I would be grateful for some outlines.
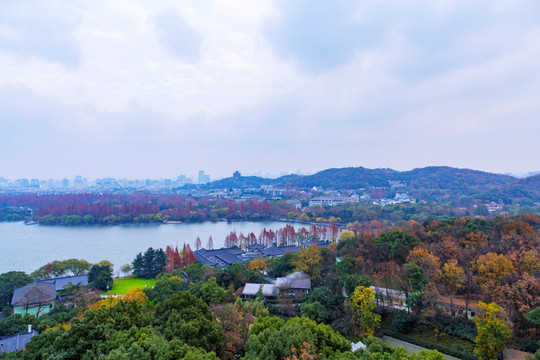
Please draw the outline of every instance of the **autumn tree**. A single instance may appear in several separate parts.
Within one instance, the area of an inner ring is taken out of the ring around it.
[[[532,249],[523,253],[519,265],[519,269],[522,274],[527,273],[531,275],[535,275],[536,273],[540,272],[540,259],[537,255]]]
[[[202,244],[202,243],[199,237],[197,237],[195,243],[195,245],[197,252],[200,248],[201,250]]]
[[[195,263],[196,257],[195,255],[191,249],[189,244],[184,244],[184,247],[182,253],[182,262],[184,266],[187,266]]]
[[[173,249],[171,246],[167,246],[166,249],[165,253],[166,257],[165,263],[166,263],[165,271],[169,273],[175,269],[183,267],[183,262],[181,257],[178,251],[178,248]]]
[[[320,252],[320,247],[312,243],[309,247],[300,249],[297,253],[296,259],[294,259],[293,264],[296,270],[303,272],[309,276],[313,280],[319,279],[320,275],[321,262],[322,258]]]
[[[223,340],[223,345],[221,351],[221,359],[229,360],[236,359],[238,355],[243,353],[245,343],[247,339],[247,335],[246,322],[242,311],[232,304],[227,304],[225,305],[217,306],[213,308],[213,314],[216,321],[223,329],[224,333]]]
[[[506,323],[498,318],[503,315],[502,308],[495,303],[488,304],[480,301],[478,305],[486,312],[481,316],[477,316],[472,319],[476,325],[478,335],[475,340],[475,348],[474,352],[478,356],[479,360],[496,360],[503,351],[511,336],[511,332]]]
[[[351,309],[355,322],[359,327],[362,333],[369,335],[373,335],[375,330],[379,325],[381,320],[381,316],[373,312],[376,306],[374,301],[375,297],[373,290],[370,287],[358,286],[355,290],[351,298],[350,303]]]
[[[444,264],[441,273],[441,281],[445,284],[446,288],[450,294],[451,306],[452,311],[454,311],[453,300],[453,296],[455,296],[460,289],[462,289],[465,283],[465,278],[464,269],[457,265],[457,260],[454,259]]]
[[[511,318],[515,323],[516,327],[520,327],[524,330],[528,328],[525,318],[526,314],[538,306],[540,306],[540,281],[539,279],[528,274],[523,274],[518,280],[510,284],[507,284],[502,287],[502,291],[504,298],[505,308],[509,311]]]
[[[427,249],[419,246],[417,246],[408,253],[407,262],[416,264],[420,266],[424,269],[424,273],[428,276],[430,280],[434,281],[439,277],[440,269],[440,259]]]
[[[257,258],[252,260],[248,263],[247,270],[253,270],[262,272],[266,270],[267,269],[267,265],[263,258]]]
[[[213,241],[212,236],[210,236],[207,243],[207,248],[208,250],[212,250],[214,248],[214,244]]]
[[[345,241],[350,240],[355,238],[355,234],[353,231],[349,230],[343,230],[339,235],[339,240],[341,241]]]
[[[500,284],[505,276],[509,275],[514,269],[513,264],[502,254],[497,255],[497,254],[491,252],[484,255],[479,256],[477,260],[473,262],[472,269],[477,273],[476,278],[478,283],[482,284],[491,280],[496,284]]]

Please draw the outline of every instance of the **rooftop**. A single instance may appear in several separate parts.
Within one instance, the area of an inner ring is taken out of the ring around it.
[[[11,305],[14,306],[24,306],[41,305],[53,301],[56,297],[56,292],[54,284],[46,283],[33,283],[23,287],[15,289],[12,300]]]

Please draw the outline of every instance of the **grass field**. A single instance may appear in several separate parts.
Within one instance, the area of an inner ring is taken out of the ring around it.
[[[113,288],[103,294],[109,295],[111,294],[118,295],[122,295],[132,288],[139,287],[143,289],[146,287],[151,287],[155,284],[156,280],[154,279],[146,279],[135,277],[129,277],[127,278],[113,279]]]

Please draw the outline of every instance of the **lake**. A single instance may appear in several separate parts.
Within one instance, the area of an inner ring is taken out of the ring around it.
[[[242,232],[246,235],[252,232],[258,237],[263,228],[275,230],[282,228],[287,224],[280,222],[211,222],[188,224],[137,224],[106,226],[77,226],[73,227],[59,226],[26,225],[22,222],[0,222],[0,273],[16,270],[29,273],[54,260],[64,260],[73,258],[84,259],[92,263],[107,259],[114,264],[116,272],[121,265],[132,262],[137,253],[146,251],[149,247],[165,249],[166,245],[177,246],[180,251],[184,243],[189,244],[194,251],[196,238],[200,237],[203,247],[206,246],[209,236],[212,236],[215,248],[223,247],[225,236],[235,229],[238,235]]]

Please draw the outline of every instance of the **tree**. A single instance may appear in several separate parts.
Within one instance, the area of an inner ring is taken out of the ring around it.
[[[421,242],[417,236],[398,230],[391,230],[383,233],[372,241],[387,255],[385,257],[390,260],[395,260],[399,264],[403,264],[406,260],[408,252]]]
[[[476,278],[479,284],[483,284],[491,280],[496,284],[500,284],[505,276],[509,275],[514,269],[513,264],[502,254],[497,255],[497,254],[491,252],[484,255],[479,256],[477,260],[473,262],[472,267],[477,274]]]
[[[202,245],[201,241],[199,237],[196,238],[195,246],[197,251],[200,249],[201,249]]]
[[[451,306],[451,310],[454,311],[453,298],[460,289],[464,287],[465,281],[464,269],[457,265],[457,260],[454,259],[443,265],[441,273],[441,278],[451,296],[450,295]]]
[[[293,263],[297,271],[303,272],[307,275],[313,280],[319,279],[320,275],[321,260],[320,247],[312,243],[309,247],[300,249],[297,253],[297,257]]]
[[[182,261],[184,266],[190,265],[195,263],[196,259],[196,257],[192,250],[191,249],[189,244],[184,244],[184,246],[182,254]]]
[[[31,277],[24,272],[18,271],[11,271],[6,273],[0,274],[0,311],[3,306],[7,306],[11,302],[15,288],[19,288],[28,284],[32,281],[32,277]]]
[[[137,254],[132,263],[133,275],[141,277],[144,272],[144,260],[141,252],[140,254]]]
[[[356,324],[364,334],[373,335],[375,329],[379,326],[381,319],[380,315],[373,312],[376,306],[374,301],[375,297],[373,290],[370,287],[358,286],[355,290],[351,299],[350,304],[354,320],[355,320]]]
[[[440,267],[440,259],[428,250],[422,247],[417,246],[409,252],[407,259],[408,262],[413,263],[419,265],[423,268],[425,273],[429,278],[430,280],[435,281],[439,277]]]
[[[158,279],[153,287],[144,289],[145,294],[148,296],[149,300],[153,301],[154,303],[158,303],[164,301],[168,297],[181,291],[184,287],[182,283],[182,279],[176,276],[172,276],[169,274],[165,274]]]
[[[353,231],[349,230],[344,230],[346,231],[342,231],[339,236],[339,240],[342,241],[352,240],[355,239],[355,234]]]
[[[478,304],[480,308],[484,309],[485,313],[481,316],[474,317],[472,320],[476,324],[478,335],[475,341],[476,346],[474,351],[480,360],[495,360],[503,351],[511,336],[511,332],[507,325],[498,317],[502,315],[502,308],[495,303],[487,304],[481,301]]]
[[[257,319],[250,330],[250,335],[246,344],[246,354],[244,358],[248,360],[262,359],[269,360],[282,360],[288,358],[293,358],[301,353],[301,349],[309,349],[309,354],[317,358],[326,359],[343,352],[350,350],[350,343],[340,334],[333,330],[329,325],[319,324],[312,320],[307,318],[295,318],[289,319],[284,325],[281,319],[267,317]]]
[[[301,316],[309,318],[319,323],[325,323],[328,319],[330,315],[325,307],[318,301],[308,303],[308,302],[302,304],[301,309]]]
[[[216,277],[212,277],[204,282],[191,283],[188,288],[189,292],[206,303],[209,304],[217,304],[221,303],[225,300],[227,295],[227,291],[216,283]]]
[[[154,249],[150,247],[144,254],[141,253],[137,254],[132,264],[133,266],[133,273],[137,276],[145,278],[154,278],[160,273],[164,271],[166,266],[166,255],[163,249]]]
[[[132,266],[129,264],[125,264],[121,266],[120,269],[124,275],[124,276],[128,276],[130,274],[132,270]]]
[[[183,267],[183,262],[178,250],[178,248],[173,249],[171,246],[167,246],[165,251],[166,257],[166,261],[165,259],[166,264],[165,271],[169,273],[175,269]]]
[[[368,287],[372,284],[371,280],[368,276],[364,275],[360,276],[355,274],[350,274],[352,275],[348,275],[344,276],[345,290],[347,296],[351,296],[356,288],[356,287],[361,286]]]
[[[271,262],[270,269],[267,274],[271,277],[281,277],[291,273],[293,271],[298,254],[289,252],[290,253],[286,253],[276,260],[272,259]]]
[[[88,281],[94,288],[105,291],[106,290],[111,289],[113,285],[113,281],[112,277],[113,271],[111,266],[107,265],[96,265],[91,266],[88,276]]]
[[[221,359],[231,360],[237,358],[237,355],[241,355],[244,349],[244,345],[247,339],[246,323],[242,311],[232,304],[226,304],[228,305],[218,306],[213,309],[214,316],[218,324],[220,324],[224,331],[223,344],[221,356]]]
[[[530,250],[523,253],[519,266],[520,273],[527,273],[531,275],[535,275],[536,273],[540,272],[540,258],[536,255],[534,251]]]
[[[537,307],[526,314],[525,318],[536,327],[537,331],[537,334],[540,327],[540,306],[538,307]]]
[[[71,272],[74,275],[80,275],[87,274],[91,266],[91,264],[87,261],[83,259],[70,259],[64,261],[67,270]]]
[[[212,236],[210,236],[207,243],[207,248],[208,250],[212,250],[214,248],[214,244],[213,241]]]
[[[250,261],[247,267],[248,270],[253,270],[262,272],[267,270],[267,265],[264,259],[262,258],[257,258]]]
[[[180,292],[169,297],[162,302],[156,305],[155,314],[155,324],[167,340],[178,339],[191,346],[199,347],[208,351],[217,351],[222,348],[223,334],[223,330],[218,324],[214,322],[208,305],[199,299],[187,292]]]

